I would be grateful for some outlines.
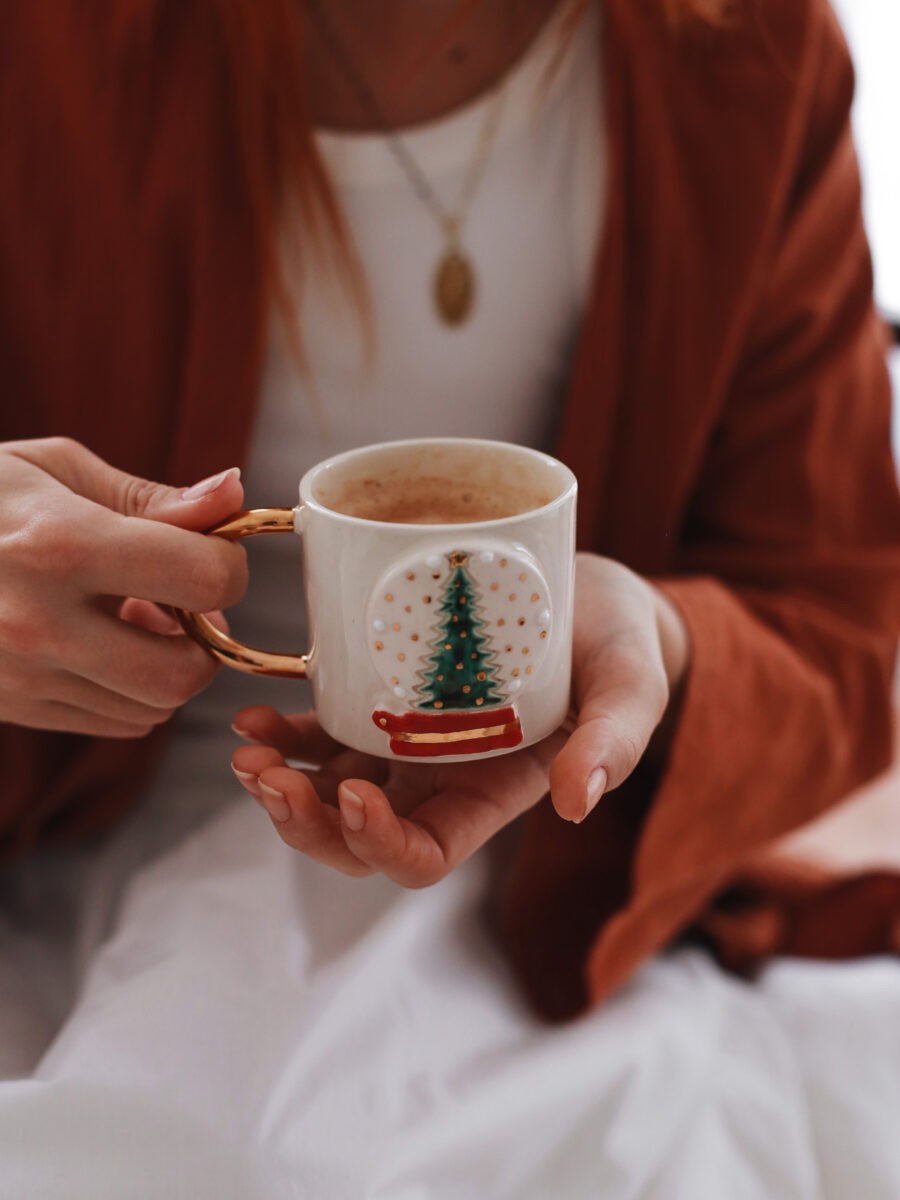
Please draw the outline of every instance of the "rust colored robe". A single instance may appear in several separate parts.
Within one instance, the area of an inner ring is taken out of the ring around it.
[[[888,765],[891,753],[890,685],[900,617],[900,504],[890,451],[885,332],[872,306],[870,266],[848,119],[853,77],[843,41],[823,0],[739,2],[728,26],[669,29],[657,0],[607,0],[603,43],[610,167],[608,215],[557,448],[581,480],[579,545],[619,560],[661,583],[688,621],[694,654],[667,760],[659,771],[646,763],[579,828],[557,820],[546,801],[528,816],[503,915],[506,943],[529,994],[548,1015],[562,1017],[616,988],[642,960],[688,928],[701,930],[727,962],[743,967],[768,952],[859,953],[887,948],[900,903],[896,876],[801,885],[775,867],[753,871],[762,848],[810,821]],[[218,35],[223,0],[186,0],[178,5],[37,0],[0,7],[0,438],[67,434],[128,472],[183,485],[241,460],[250,438],[270,296],[264,295],[261,235]],[[7,853],[23,852],[39,838],[85,835],[105,827],[136,798],[162,742],[121,743],[5,727],[1,731],[0,837]],[[761,908],[782,914],[762,937],[746,933]],[[253,21],[264,21],[269,0],[235,0]]]

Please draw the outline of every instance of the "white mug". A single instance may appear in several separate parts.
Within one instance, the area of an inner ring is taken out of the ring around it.
[[[576,480],[570,469],[544,453],[506,443],[469,439],[422,439],[372,445],[336,456],[313,467],[300,481],[300,503],[295,509],[264,509],[238,513],[208,532],[232,539],[268,532],[295,532],[303,541],[304,577],[312,641],[308,655],[277,654],[248,647],[220,632],[201,614],[178,612],[185,629],[221,661],[242,671],[309,678],[320,724],[333,738],[355,749],[384,758],[456,761],[499,755],[541,740],[564,722],[570,705]]]

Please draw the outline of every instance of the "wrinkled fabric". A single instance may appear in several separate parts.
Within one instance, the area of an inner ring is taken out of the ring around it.
[[[680,949],[652,959],[606,1004],[564,1026],[547,1026],[532,1015],[496,946],[485,936],[482,912],[492,870],[483,852],[434,889],[409,893],[380,878],[350,881],[291,852],[272,835],[268,819],[244,796],[187,824],[184,797],[164,779],[147,805],[94,851],[57,851],[52,875],[38,856],[1,875],[11,919],[0,926],[0,1024],[30,1037],[4,1038],[0,1058],[0,1194],[55,1200],[150,1200],[326,1198],[333,1200],[542,1200],[551,1195],[573,1200],[847,1200],[893,1200],[900,1185],[900,1151],[893,1127],[900,1100],[899,964],[887,959],[833,966],[784,961],[768,969],[754,987],[730,978],[697,949]],[[73,1005],[60,1030],[59,1009]]]

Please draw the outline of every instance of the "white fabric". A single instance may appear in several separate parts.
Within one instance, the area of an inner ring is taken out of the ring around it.
[[[483,928],[482,908],[489,864],[481,854],[432,890],[407,892],[379,878],[352,882],[302,859],[274,839],[268,820],[255,806],[236,802],[131,877],[113,936],[92,959],[84,988],[63,1029],[30,1078],[0,1084],[0,1197],[51,1200],[295,1200],[548,1200],[894,1200],[900,1192],[900,1145],[894,1131],[900,1104],[900,966],[885,959],[844,966],[779,962],[754,986],[727,978],[699,951],[681,950],[653,961],[612,1001],[570,1025],[549,1029],[531,1018]],[[18,936],[0,932],[0,993],[23,1026],[47,1021],[59,974],[27,946],[21,909]],[[102,884],[75,924],[105,923],[101,892],[178,815],[162,806],[139,814],[70,879],[73,895],[91,875]]]

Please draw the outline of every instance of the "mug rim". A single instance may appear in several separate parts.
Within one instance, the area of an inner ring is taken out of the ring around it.
[[[300,479],[298,513],[308,507],[331,518],[357,526],[379,528],[385,530],[407,530],[420,534],[424,531],[481,531],[551,513],[577,495],[578,485],[576,476],[566,464],[546,452],[518,444],[495,439],[456,437],[426,437],[401,439],[364,445],[330,456],[307,470]],[[515,514],[476,521],[432,523],[423,524],[397,521],[387,521],[350,515],[329,507],[316,498],[312,491],[315,480],[320,473],[341,463],[381,451],[414,446],[450,446],[454,445],[506,450],[559,470],[563,473],[564,485],[558,495],[544,504]]]

